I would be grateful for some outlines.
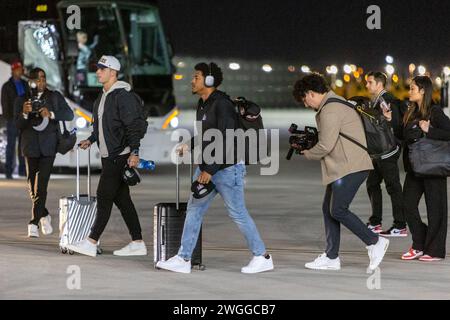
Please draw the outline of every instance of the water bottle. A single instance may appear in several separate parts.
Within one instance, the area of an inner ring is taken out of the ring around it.
[[[155,162],[150,160],[148,160],[140,159],[137,168],[139,169],[154,170],[155,168]]]

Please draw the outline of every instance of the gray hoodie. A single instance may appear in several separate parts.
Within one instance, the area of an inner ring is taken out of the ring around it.
[[[123,81],[116,81],[113,85],[107,92],[103,88],[103,93],[99,104],[98,111],[99,138],[99,146],[101,157],[105,158],[109,156],[103,132],[103,128],[102,119],[104,111],[106,98],[108,94],[112,92],[117,89],[124,89],[127,91],[131,91],[131,85]],[[120,155],[130,153],[130,148],[126,147]]]

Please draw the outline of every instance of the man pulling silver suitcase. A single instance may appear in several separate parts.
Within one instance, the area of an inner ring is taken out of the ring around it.
[[[77,155],[76,184],[76,195],[61,198],[59,202],[59,219],[60,241],[59,245],[62,253],[64,254],[68,253],[73,254],[74,252],[68,249],[67,246],[78,242],[84,239],[86,239],[94,222],[97,211],[97,202],[96,197],[91,196],[90,158],[90,147],[88,150],[87,183],[87,194],[80,195],[80,149],[78,145],[76,151]],[[97,245],[97,253],[101,255],[102,251]]]

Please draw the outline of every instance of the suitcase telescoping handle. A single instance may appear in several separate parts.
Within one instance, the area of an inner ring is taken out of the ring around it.
[[[76,152],[76,161],[77,169],[76,167],[77,176],[76,180],[77,186],[76,194],[78,202],[80,199],[80,158],[79,160],[80,147],[81,146],[77,145]],[[90,146],[88,149],[88,155],[87,176],[87,193],[88,201],[90,201],[91,195],[91,186],[90,165]]]
[[[179,206],[180,198],[179,200],[180,187],[179,168],[179,164],[180,158],[177,152],[176,154],[176,210],[179,210]],[[191,157],[190,162],[190,181],[192,184],[193,172],[193,154],[192,150],[190,153]]]

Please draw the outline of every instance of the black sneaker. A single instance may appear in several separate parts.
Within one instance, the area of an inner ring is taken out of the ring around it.
[[[380,235],[386,237],[407,237],[408,235],[408,233],[407,228],[403,228],[401,229],[393,227],[390,228],[390,229],[381,232]]]
[[[373,232],[377,234],[380,234],[382,231],[382,226],[381,224],[375,225],[370,224],[372,223],[367,223],[367,227]]]

